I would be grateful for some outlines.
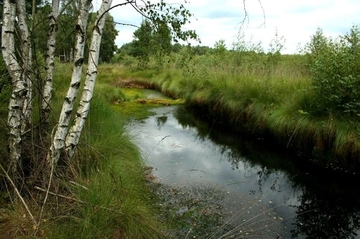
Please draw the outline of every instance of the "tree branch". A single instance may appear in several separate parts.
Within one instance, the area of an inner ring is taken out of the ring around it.
[[[139,26],[132,24],[125,23],[115,22],[115,21],[112,23],[119,25],[127,26],[131,26],[134,27],[139,28]]]
[[[111,10],[117,7],[124,6],[128,4],[132,4],[130,3],[134,2],[134,0],[126,0],[128,1],[123,3],[117,4],[111,7],[100,16],[95,24],[95,26],[99,24],[98,23],[103,17],[103,16]]]

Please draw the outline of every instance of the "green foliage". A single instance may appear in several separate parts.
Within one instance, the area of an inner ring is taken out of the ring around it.
[[[156,43],[155,46],[156,56],[157,68],[160,69],[163,67],[164,61],[165,56],[170,54],[172,47],[171,41],[172,39],[171,35],[171,31],[166,22],[159,22],[156,29],[154,36],[154,39]]]
[[[184,78],[191,77],[194,75],[195,72],[194,55],[195,57],[193,49],[189,44],[187,47],[183,47],[177,56],[178,56],[174,65],[182,70],[182,74]]]
[[[188,30],[184,31],[182,28],[183,25],[190,23],[190,19],[193,15],[185,8],[183,4],[180,4],[179,7],[175,7],[175,5],[165,3],[163,0],[159,1],[161,2],[156,3],[152,3],[149,1],[146,2],[145,6],[139,8],[140,11],[144,13],[149,17],[150,21],[156,25],[160,25],[166,23],[171,31],[172,41],[173,39],[176,43],[179,39],[185,41],[191,39],[199,40],[197,35],[194,30]]]
[[[271,73],[271,71],[274,70],[279,63],[281,59],[281,51],[282,51],[284,47],[285,41],[284,37],[279,37],[277,30],[275,33],[275,38],[273,39],[272,40],[269,45],[268,54],[267,52],[268,60],[266,66],[269,72],[270,75]]]
[[[102,62],[110,62],[112,58],[117,50],[117,46],[115,43],[116,36],[118,35],[118,31],[115,28],[114,20],[112,16],[110,14],[106,14],[106,19],[103,31],[102,39],[100,47],[100,56],[99,60]]]
[[[312,75],[313,84],[316,95],[315,107],[316,113],[321,114],[335,113],[340,114],[346,114],[356,116],[360,116],[360,32],[358,27],[354,26],[349,33],[336,39],[326,38],[323,34],[322,30],[318,29],[314,36],[312,36],[311,41],[307,47],[309,54],[309,64]]]
[[[66,7],[60,16],[57,22],[57,28],[56,56],[61,56],[62,61],[69,61],[73,53],[75,34],[75,28],[79,11],[78,1],[74,1],[66,0],[61,4]],[[47,49],[47,38],[49,25],[48,24],[48,17],[51,11],[51,5],[47,1],[45,4],[37,7],[34,23],[33,40],[36,50],[45,56]],[[102,41],[100,47],[100,53],[99,58],[101,62],[110,62],[116,51],[117,47],[115,43],[115,39],[118,33],[118,32],[115,28],[113,18],[110,14],[106,14],[106,19],[102,37]],[[92,31],[97,13],[90,13],[89,17],[89,21],[87,29],[87,42],[84,54],[86,58],[88,54],[88,47],[90,43]]]
[[[63,3],[66,7],[63,12],[59,17],[57,21],[57,27],[58,25],[56,40],[56,56],[62,56],[62,61],[68,62],[71,58],[73,53],[73,49],[75,40],[75,28],[77,21],[77,16],[79,12],[78,1],[65,0]],[[47,34],[48,26],[48,21],[44,21],[46,31]],[[46,52],[46,47],[45,50]]]
[[[133,34],[135,39],[130,43],[123,45],[120,50],[121,58],[122,58],[127,54],[131,55],[137,58],[139,62],[139,67],[142,69],[146,69],[149,65],[151,55],[155,60],[156,64],[156,68],[160,69],[163,67],[166,57],[170,54],[173,49],[171,42],[172,41],[171,30],[167,22],[162,21],[158,19],[157,21],[151,22],[148,20],[143,21],[140,27]],[[181,47],[178,43],[176,51],[180,51]]]
[[[36,14],[34,18],[34,29],[32,33],[33,39],[33,44],[37,51],[41,53],[44,57],[46,55],[47,47],[47,41],[46,41],[48,34],[48,17],[51,11],[51,5],[47,2],[45,5],[37,7],[36,12]]]
[[[160,2],[152,4],[150,1],[144,2],[144,6],[134,7],[147,18],[134,33],[134,40],[130,43],[124,45],[120,50],[121,56],[116,59],[120,59],[124,57],[124,54],[129,54],[139,59],[139,67],[143,69],[147,68],[150,61],[150,56],[153,56],[155,60],[155,65],[158,70],[162,68],[167,60],[169,60],[168,56],[172,50],[179,52],[181,47],[178,43],[174,48],[171,43],[171,41],[177,43],[179,39],[185,41],[189,39],[194,39],[199,40],[194,30],[182,30],[183,25],[190,23],[190,19],[192,15],[184,6],[183,4],[179,4],[176,8],[174,4],[167,4],[162,0]]]
[[[173,52],[178,53],[181,49],[182,48],[181,44],[177,43],[176,42],[173,46],[172,44],[172,50]]]
[[[214,47],[215,49],[215,53],[219,55],[221,55],[225,53],[227,49],[226,48],[225,40],[222,39],[216,42],[215,43]]]
[[[134,49],[133,53],[136,58],[137,56],[140,61],[140,67],[145,68],[149,61],[149,56],[152,52],[152,47],[153,36],[152,38],[153,30],[151,24],[149,21],[143,21],[140,27],[134,32],[134,36],[135,40],[133,43],[134,44],[133,49]]]
[[[258,63],[263,62],[258,58],[261,58],[264,53],[264,51],[262,47],[261,46],[261,42],[246,41],[242,35],[237,41],[233,43],[232,52],[234,52],[231,57],[232,66],[233,64],[237,67],[245,67],[250,65],[254,69],[263,67]]]

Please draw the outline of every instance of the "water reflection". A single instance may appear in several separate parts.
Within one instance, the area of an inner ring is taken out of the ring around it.
[[[357,235],[359,228],[359,210],[357,206],[346,204],[340,199],[340,200],[332,195],[326,195],[328,196],[321,195],[317,192],[304,188],[302,196],[300,198],[300,204],[296,209],[296,228],[291,232],[294,239],[300,234],[307,235],[307,238],[358,238]]]
[[[181,107],[168,107],[154,110],[156,114],[143,122],[138,122],[137,126],[132,125],[132,133],[137,136],[137,142],[143,150],[147,163],[158,169],[156,173],[163,183],[174,185],[187,185],[191,182],[210,182],[231,193],[248,197],[265,207],[271,208],[282,221],[284,231],[279,233],[282,238],[358,238],[360,223],[359,219],[360,193],[358,185],[359,180],[356,176],[334,174],[311,167],[303,161],[299,160],[272,144],[261,139],[251,140],[238,134],[219,127],[213,122],[209,122],[198,117]]]
[[[164,116],[157,116],[156,119],[157,125],[160,130],[161,128],[167,121],[167,116],[165,115],[166,116],[162,115]]]

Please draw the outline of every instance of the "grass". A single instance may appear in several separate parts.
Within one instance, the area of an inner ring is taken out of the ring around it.
[[[130,111],[119,111],[119,104],[130,100],[121,90],[110,85],[119,75],[118,69],[106,65],[99,71],[107,74],[100,74],[84,132],[74,160],[66,165],[59,165],[55,175],[47,202],[43,206],[44,194],[44,188],[47,184],[47,177],[44,182],[37,181],[32,183],[32,188],[24,184],[24,199],[36,222],[35,224],[20,201],[6,193],[6,188],[2,188],[0,215],[0,233],[7,238],[130,238],[164,238],[164,225],[157,217],[153,196],[148,186],[143,170],[143,165],[139,150],[131,141],[125,129],[125,124],[132,116]],[[55,73],[55,86],[56,90],[53,101],[53,120],[56,120],[63,99],[67,89],[71,73],[71,66],[66,64],[59,64]],[[148,113],[146,109],[147,105],[136,103],[138,111],[142,111],[142,118]],[[6,152],[5,148],[1,148],[1,152]],[[1,131],[7,131],[3,127]]]
[[[206,111],[213,117],[221,117],[221,121],[227,118],[227,124],[240,125],[253,135],[254,132],[269,134],[275,139],[282,143],[285,147],[303,151],[311,157],[316,154],[325,165],[335,163],[339,166],[355,170],[357,166],[357,158],[360,151],[360,133],[357,121],[346,116],[317,112],[314,108],[316,104],[309,71],[306,65],[306,56],[296,55],[287,55],[281,56],[280,60],[273,62],[265,55],[249,55],[239,52],[226,52],[224,57],[217,57],[213,55],[194,56],[185,68],[178,67],[178,63],[170,64],[161,71],[150,74],[150,70],[135,70],[131,67],[127,69],[134,77],[141,74],[141,79],[149,82],[165,93],[185,99],[187,104],[198,107]]]
[[[153,206],[152,195],[147,185],[143,172],[142,160],[138,149],[131,141],[126,132],[124,125],[129,118],[133,116],[132,112],[141,112],[142,117],[148,114],[146,106],[139,104],[131,108],[132,102],[128,102],[122,109],[133,108],[133,110],[118,110],[125,102],[131,100],[130,96],[119,89],[109,85],[118,75],[120,68],[105,66],[99,71],[106,73],[99,75],[98,83],[83,138],[83,143],[80,149],[79,162],[80,172],[78,183],[86,188],[78,187],[72,190],[78,200],[86,203],[81,203],[75,207],[75,212],[71,215],[76,215],[56,223],[52,238],[163,238],[162,230],[163,226],[156,217],[156,212]]]

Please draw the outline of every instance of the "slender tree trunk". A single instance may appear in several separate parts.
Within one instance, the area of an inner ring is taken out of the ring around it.
[[[52,11],[49,17],[49,25],[47,45],[46,66],[45,68],[46,72],[45,81],[43,89],[42,101],[41,110],[40,120],[43,124],[43,132],[47,130],[49,121],[49,117],[51,110],[51,102],[53,87],[53,79],[54,63],[56,38],[57,26],[57,21],[59,14],[59,6],[60,0],[52,0]]]
[[[82,95],[77,112],[74,125],[71,128],[65,142],[66,146],[66,152],[69,159],[71,159],[74,154],[76,148],[78,144],[82,130],[84,126],[90,107],[90,103],[93,96],[97,73],[99,54],[102,33],[106,17],[106,14],[110,7],[113,0],[103,0],[100,8],[98,14],[92,33],[91,44],[89,48],[89,52],[88,67],[83,91]]]
[[[25,98],[27,95],[28,88],[23,76],[23,69],[16,58],[15,51],[15,28],[16,6],[15,1],[5,0],[3,3],[3,13],[2,36],[2,54],[8,71],[12,79],[12,91],[9,106],[8,119],[7,123],[9,130],[9,161],[10,173],[16,182],[18,168],[21,167],[21,148],[22,138],[21,129],[23,117],[22,112]],[[23,5],[25,5],[25,1],[18,0],[18,4],[19,8],[23,9]]]
[[[32,125],[32,79],[31,66],[32,62],[31,57],[31,43],[30,36],[26,20],[26,11],[25,4],[21,1],[17,1],[18,20],[19,24],[20,34],[20,40],[22,44],[21,48],[22,66],[22,73],[21,77],[23,82],[26,82],[27,92],[24,102],[23,109],[22,108],[23,119],[21,123],[21,130],[23,135]]]
[[[50,148],[50,153],[51,161],[56,164],[60,158],[61,152],[65,146],[65,139],[68,132],[69,123],[71,118],[71,114],[73,110],[75,99],[77,95],[81,82],[82,71],[84,58],[84,48],[86,41],[85,41],[88,18],[92,0],[82,0],[80,7],[80,13],[78,17],[76,28],[76,38],[75,51],[74,66],[71,80],[69,88],[63,104],[59,119],[58,125],[56,130],[52,144]]]

